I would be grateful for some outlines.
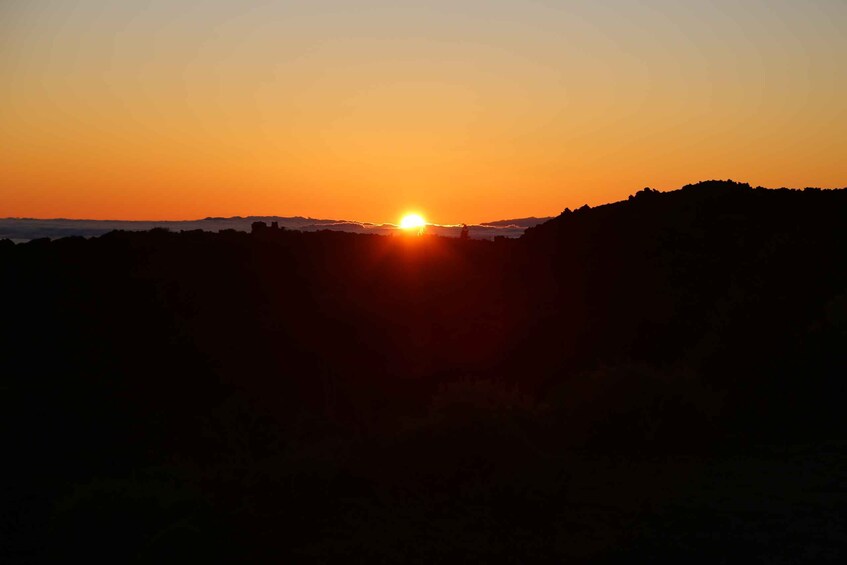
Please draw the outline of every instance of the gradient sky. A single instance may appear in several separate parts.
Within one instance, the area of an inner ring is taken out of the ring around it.
[[[847,184],[847,8],[845,0],[607,1],[428,0],[188,1],[2,0],[0,12],[0,216],[136,219],[188,219],[210,216],[287,214],[393,223],[405,210],[418,210],[433,222],[451,223],[558,214],[563,208],[619,200],[645,186],[666,190],[709,178],[730,178],[768,187],[843,186]]]

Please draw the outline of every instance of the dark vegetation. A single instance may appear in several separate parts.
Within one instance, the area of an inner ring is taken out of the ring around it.
[[[114,232],[98,238],[0,242],[0,292],[2,306],[3,534],[3,562],[88,560],[154,562],[179,556],[190,562],[626,562],[651,561],[783,563],[841,561],[847,552],[847,423],[843,415],[847,361],[847,190],[756,190],[747,185],[712,181],[664,194],[645,189],[624,202],[566,212],[515,240],[478,241],[435,237],[386,237],[327,232]]]

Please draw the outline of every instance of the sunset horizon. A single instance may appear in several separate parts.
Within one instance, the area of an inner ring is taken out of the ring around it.
[[[384,0],[269,3],[222,0],[207,3],[155,1],[140,5],[89,0],[73,2],[8,2],[0,10],[0,72],[8,86],[0,96],[0,216],[139,220],[275,214],[390,222],[406,209],[419,208],[442,223],[482,222],[497,218],[557,215],[563,208],[614,202],[647,185],[664,191],[704,179],[731,178],[764,186],[842,186],[847,184],[847,112],[843,101],[847,72],[838,54],[847,52],[847,4],[836,2],[677,3],[620,1],[612,4],[461,0],[398,5]]]
[[[379,220],[363,219],[344,215],[333,217],[310,214],[279,211],[272,213],[258,212],[226,215],[218,214],[208,214],[191,217],[148,217],[144,216],[128,217],[100,217],[88,216],[74,217],[66,215],[49,216],[15,215],[0,216],[0,219],[67,220],[78,221],[157,222],[188,222],[209,219],[254,218],[272,217],[343,221],[363,224],[400,226],[404,216],[413,208],[407,207],[402,211],[398,211],[392,219]],[[471,221],[466,220],[451,222],[440,221],[429,214],[425,215],[425,224],[442,226],[481,225],[492,222],[508,220],[552,218],[559,215],[565,209],[574,209],[585,205],[593,207],[622,201],[647,187],[662,192],[678,190],[684,186],[706,181],[723,180],[743,183],[752,186],[774,190],[786,188],[793,190],[812,188],[824,190],[837,190],[847,187],[847,181],[841,185],[825,186],[812,185],[808,183],[791,186],[783,184],[778,186],[764,186],[750,182],[745,179],[728,179],[701,179],[662,189],[651,185],[646,185],[623,192],[621,196],[610,200],[589,202],[585,201],[568,203],[544,214],[511,215],[500,217],[479,219]],[[421,212],[426,212],[421,208],[414,208]]]
[[[388,564],[847,563],[847,0],[1,0],[0,5],[0,409],[0,448],[6,476],[0,496],[0,563],[205,563]]]

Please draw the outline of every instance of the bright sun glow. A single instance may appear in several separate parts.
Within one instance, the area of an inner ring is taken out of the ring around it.
[[[403,229],[421,229],[426,226],[426,222],[423,217],[417,214],[407,214],[401,219],[400,226]]]

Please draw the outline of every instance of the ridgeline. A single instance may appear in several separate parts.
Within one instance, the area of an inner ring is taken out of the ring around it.
[[[708,181],[666,193],[645,189],[622,202],[565,212],[513,239],[478,240],[428,236],[385,236],[324,231],[114,232],[95,238],[40,239],[22,245],[0,240],[0,286],[4,322],[0,331],[6,469],[3,562],[54,561],[72,555],[115,562],[183,557],[192,561],[393,562],[632,562],[645,558],[692,562],[838,560],[846,553],[847,422],[843,416],[847,346],[847,190],[765,189],[727,181]]]

